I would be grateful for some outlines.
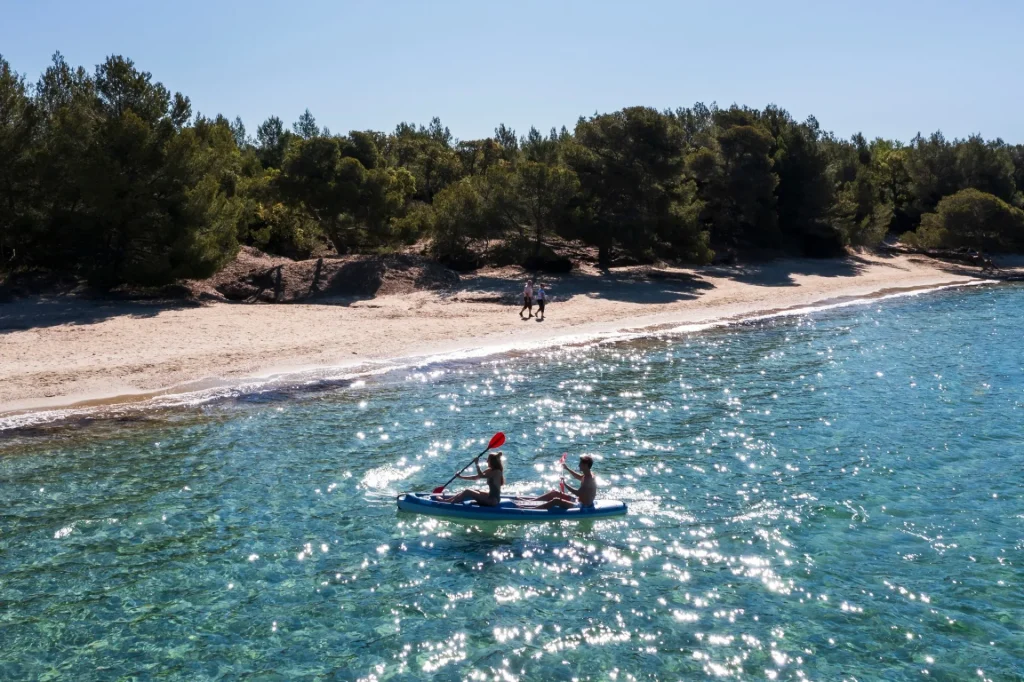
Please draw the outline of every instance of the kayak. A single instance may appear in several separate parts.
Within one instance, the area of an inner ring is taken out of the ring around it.
[[[470,501],[454,504],[438,500],[430,493],[403,493],[397,497],[399,510],[423,515],[483,521],[510,521],[531,522],[555,520],[582,520],[618,516],[627,514],[627,505],[623,502],[615,500],[599,500],[591,507],[581,507],[577,505],[568,509],[552,509],[548,510],[517,506],[516,498],[502,497],[498,507],[484,507]]]

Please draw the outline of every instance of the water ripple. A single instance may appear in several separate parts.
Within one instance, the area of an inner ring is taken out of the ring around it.
[[[1024,312],[1022,289],[1003,287],[960,291],[708,329],[414,367],[283,397],[246,400],[18,435],[0,448],[0,679],[100,679],[135,677],[384,680],[671,680],[703,677],[786,680],[1020,679],[1024,642],[1020,563],[1024,552],[1024,443],[1018,427],[1024,396],[1024,354],[1016,327]],[[402,490],[432,488],[469,460],[499,428],[509,435],[505,451],[510,491],[526,494],[558,485],[557,457],[592,454],[604,496],[629,500],[630,515],[622,519],[515,526],[460,523],[396,514],[393,496]]]

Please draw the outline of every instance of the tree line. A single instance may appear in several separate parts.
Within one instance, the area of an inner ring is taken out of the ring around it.
[[[273,115],[249,133],[241,120],[193,113],[189,98],[168,90],[128,59],[113,55],[91,71],[69,65],[60,54],[32,85],[0,56],[0,269],[41,268],[83,276],[95,285],[152,284],[212,274],[244,244],[299,259],[330,248],[340,253],[382,250],[423,242],[434,257],[460,268],[483,263],[544,263],[554,238],[578,241],[595,248],[602,267],[623,259],[669,258],[694,263],[753,249],[814,256],[840,255],[848,245],[875,245],[890,233],[921,247],[968,247],[996,251],[1024,251],[1024,147],[976,136],[948,141],[940,132],[904,143],[855,135],[847,141],[823,130],[813,117],[801,122],[774,105],[759,109],[698,104],[669,111],[639,106],[580,118],[573,127],[521,135],[501,124],[486,140],[458,140],[436,117],[427,126],[402,123],[392,132],[354,131],[341,135],[320,127],[308,109],[290,127]]]

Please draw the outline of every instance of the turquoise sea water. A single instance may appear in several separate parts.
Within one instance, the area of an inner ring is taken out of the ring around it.
[[[1024,288],[977,286],[687,334],[441,365],[302,392],[273,392],[192,408],[5,434],[0,449],[0,679],[676,680],[705,678],[795,680],[1024,680]],[[562,452],[595,454],[604,495],[630,500],[629,516],[590,524],[473,526],[398,514],[394,494],[442,483],[498,429],[507,432],[507,476],[514,490],[542,490],[556,482],[551,466]]]

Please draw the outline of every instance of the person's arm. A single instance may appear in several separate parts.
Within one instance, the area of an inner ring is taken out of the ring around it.
[[[583,474],[577,472],[573,470],[567,465],[563,463],[563,468],[571,474],[575,479],[582,481],[583,479]]]
[[[477,474],[469,476],[464,476],[460,474],[456,476],[463,480],[478,480],[485,477],[486,473],[480,468],[479,463],[479,458],[473,461],[477,470]]]
[[[568,484],[566,484],[565,487],[568,490],[575,496],[578,497],[579,495],[579,489],[575,488]]]

